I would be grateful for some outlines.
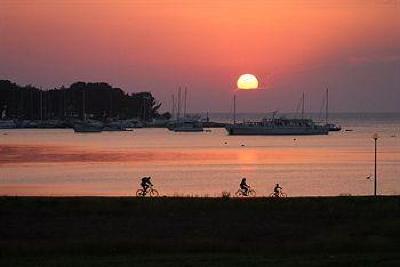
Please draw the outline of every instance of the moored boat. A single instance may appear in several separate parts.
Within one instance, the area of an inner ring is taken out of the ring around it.
[[[329,131],[328,127],[318,124],[312,120],[304,118],[304,92],[302,98],[302,111],[300,120],[296,118],[292,119],[285,118],[283,117],[279,118],[275,118],[277,112],[274,112],[271,119],[264,118],[260,121],[249,121],[240,123],[236,123],[236,96],[234,96],[233,101],[233,106],[234,110],[233,115],[233,124],[229,124],[224,127],[229,135],[268,135],[272,136],[279,135],[327,135]]]
[[[76,122],[73,124],[73,128],[75,132],[85,133],[102,132],[104,128],[104,126],[101,122],[93,121],[78,121],[80,122]]]
[[[274,118],[270,119],[263,119],[262,121],[250,122],[237,123],[228,125],[225,128],[229,135],[326,135],[330,132],[327,127],[319,125],[310,119],[291,119],[281,118],[277,119]]]
[[[17,127],[17,126],[14,120],[7,119],[7,113],[6,115],[7,105],[5,105],[1,113],[0,124],[0,129],[13,129]]]
[[[103,131],[133,131],[132,129],[128,129],[128,124],[123,121],[114,121],[112,122],[106,123],[103,129]]]
[[[0,120],[0,129],[12,129],[16,128],[17,125],[16,124],[13,120]]]
[[[337,125],[333,123],[329,123],[324,126],[327,127],[329,131],[341,131],[342,129],[343,128],[339,125]]]
[[[201,132],[204,130],[203,127],[202,123],[200,121],[192,120],[185,120],[181,121],[178,121],[169,125],[168,128],[169,130],[177,132]]]
[[[82,109],[83,119],[84,120],[73,123],[73,128],[75,132],[82,133],[89,133],[102,132],[104,128],[104,124],[101,122],[93,120],[90,120],[86,119],[85,104],[85,91],[82,91],[83,96],[82,97]]]
[[[325,127],[328,128],[329,131],[341,131],[342,129],[343,128],[339,125],[334,124],[336,123],[330,123],[329,120],[329,90],[327,87],[326,92],[326,103],[325,108],[326,106],[325,119]]]
[[[181,88],[179,88],[178,91],[178,105],[176,121],[171,121],[173,122],[168,123],[167,128],[172,131],[179,132],[203,132],[203,124],[200,120],[199,121],[200,117],[194,116],[189,116],[186,112],[186,104],[187,92],[187,88],[185,88],[184,95],[184,107],[183,118],[180,118],[181,102]],[[172,105],[175,106],[175,104]]]

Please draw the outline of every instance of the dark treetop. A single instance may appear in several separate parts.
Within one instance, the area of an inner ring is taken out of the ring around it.
[[[115,88],[107,83],[101,82],[76,82],[67,87],[56,88],[48,90],[43,90],[30,85],[25,86],[21,86],[6,80],[0,80],[0,111],[4,114],[3,119],[47,120],[52,119],[68,120],[69,119],[82,119],[84,111],[88,117],[99,120],[105,120],[111,118],[126,119],[137,118],[146,121],[161,117],[170,118],[168,113],[160,115],[158,111],[161,105],[152,95],[151,92],[141,92],[128,94],[120,88]]]

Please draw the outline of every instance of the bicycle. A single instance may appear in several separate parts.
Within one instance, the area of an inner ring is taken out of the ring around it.
[[[281,191],[280,191],[277,193],[274,192],[270,194],[270,197],[279,198],[286,198],[287,196],[287,194]]]
[[[136,196],[141,197],[145,197],[147,195],[151,197],[158,197],[159,195],[158,191],[157,190],[152,187],[154,186],[149,186],[146,190],[145,192],[143,189],[138,189],[136,192]]]
[[[256,195],[256,191],[253,189],[249,188],[247,192],[247,194],[246,194],[244,189],[239,189],[235,194],[236,197],[255,197]]]

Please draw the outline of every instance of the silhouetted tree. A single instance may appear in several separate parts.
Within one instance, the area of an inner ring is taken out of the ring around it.
[[[20,86],[7,80],[0,80],[0,110],[6,109],[7,118],[37,120],[42,119],[60,119],[83,118],[84,112],[88,115],[95,119],[104,120],[111,118],[127,119],[132,118],[137,118],[148,121],[161,116],[158,112],[161,105],[152,95],[150,92],[143,92],[127,94],[120,88],[115,88],[107,83],[99,82],[88,83],[79,81],[72,84],[68,87],[63,87],[46,90],[41,90],[30,85],[24,86]]]

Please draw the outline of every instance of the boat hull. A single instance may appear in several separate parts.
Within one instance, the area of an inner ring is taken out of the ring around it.
[[[75,132],[82,133],[91,133],[102,132],[103,128],[103,126],[92,124],[82,124],[78,123],[80,124],[74,124],[73,128]]]
[[[197,121],[178,121],[174,123],[171,123],[168,127],[169,130],[177,132],[203,132],[203,128],[202,123],[201,123]]]
[[[102,130],[105,131],[110,132],[114,132],[129,131],[133,131],[133,129],[121,128],[106,127]]]
[[[290,128],[282,128],[274,127],[276,128],[262,127],[247,127],[227,126],[225,128],[229,135],[264,135],[268,136],[291,135],[328,135],[329,131],[328,129],[323,127],[313,128],[296,127]]]
[[[174,128],[173,131],[178,132],[203,132],[203,128]]]
[[[329,123],[324,126],[330,130],[328,131],[337,132],[335,131],[340,131],[342,130],[341,126],[339,126],[333,123]]]
[[[336,128],[330,128],[329,131],[333,132],[337,132],[342,130],[342,128],[338,127]]]

